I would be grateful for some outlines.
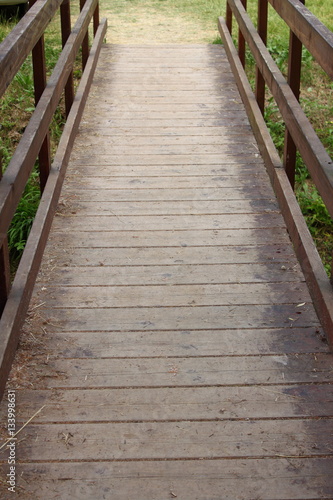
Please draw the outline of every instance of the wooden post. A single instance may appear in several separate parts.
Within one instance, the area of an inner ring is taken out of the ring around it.
[[[0,249],[0,317],[6,304],[10,289],[10,265],[9,254],[8,241],[7,236],[3,239],[3,243]],[[0,182],[2,177],[2,162],[0,156]]]
[[[266,46],[267,40],[267,33],[268,11],[268,0],[258,0],[258,33]],[[257,66],[256,67],[256,99],[260,110],[264,116],[265,100],[265,81]]]
[[[82,42],[82,70],[84,70],[89,56],[89,39],[88,30]],[[84,6],[85,2],[85,0],[80,0],[80,10],[82,10]]]
[[[239,30],[238,35],[238,51],[239,57],[243,67],[245,68],[245,41],[244,37],[241,32],[240,28]],[[247,0],[241,0],[241,2],[245,9],[246,9],[247,5]]]
[[[300,41],[292,31],[290,31],[288,67],[288,83],[296,98],[299,100],[300,90],[301,67],[302,55],[302,45]],[[288,130],[285,131],[284,153],[284,164],[287,175],[291,185],[294,189],[295,181],[296,154],[297,150],[294,142]],[[304,4],[306,0],[299,0]]]
[[[226,9],[226,24],[229,31],[232,36],[232,11],[228,1],[227,0]]]
[[[32,51],[33,74],[35,99],[35,106],[38,103],[46,86],[46,66],[45,55],[44,36],[43,34],[36,44]],[[50,140],[49,131],[46,135],[38,156],[39,160],[40,188],[42,193],[45,187],[49,173],[51,164]],[[34,4],[36,0],[30,0],[30,6]]]
[[[70,36],[71,30],[70,4],[70,0],[64,0],[60,7],[61,26],[62,38],[62,47],[64,47],[69,36]],[[72,104],[74,100],[74,91],[73,74],[73,70],[69,76],[68,80],[65,87],[65,101],[66,117],[68,117]]]
[[[94,36],[95,36],[98,29],[100,23],[99,12],[99,4],[98,2],[94,12],[93,19],[93,28]]]

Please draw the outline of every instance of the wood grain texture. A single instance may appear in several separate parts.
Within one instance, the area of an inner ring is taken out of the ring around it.
[[[328,499],[333,497],[332,466],[332,400],[333,362],[264,167],[221,46],[172,46],[104,47],[89,103],[80,128],[32,302],[28,327],[21,346],[38,346],[25,363],[23,379],[17,393],[17,420],[21,425],[40,410],[22,433],[18,468],[20,472],[18,498],[31,493],[36,498],[143,500],[178,498],[185,500],[306,500]],[[5,404],[0,407],[0,417],[6,417]]]
[[[235,500],[235,490],[240,498],[254,498],[260,494],[267,500],[281,500],[281,498],[291,498],[297,500],[316,498],[319,490],[322,499],[331,499],[332,495],[328,477],[332,471],[333,462],[331,458],[303,458],[278,457],[273,458],[246,460],[242,459],[169,461],[162,460],[154,461],[108,462],[81,462],[22,464],[22,477],[32,493],[43,498],[57,499],[58,494],[78,500],[82,498],[107,498],[115,492],[118,500],[158,498],[160,500],[168,500],[176,495],[184,500],[198,499],[203,500]],[[24,498],[24,493],[18,492],[18,498]]]

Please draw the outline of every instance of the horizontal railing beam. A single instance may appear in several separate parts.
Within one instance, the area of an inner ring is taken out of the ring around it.
[[[61,4],[63,0],[38,0],[29,10],[0,45],[0,97],[2,96],[20,68],[22,64],[30,53],[37,42],[44,32],[51,19]]]
[[[333,79],[333,33],[312,13],[298,0],[268,0],[275,10],[286,23],[301,42],[305,46],[328,75]]]

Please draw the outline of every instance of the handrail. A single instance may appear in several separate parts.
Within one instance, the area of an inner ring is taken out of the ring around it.
[[[24,320],[43,253],[75,136],[87,97],[100,50],[105,35],[107,24],[106,19],[99,21],[98,0],[88,0],[81,2],[79,17],[71,30],[69,0],[37,0],[0,46],[0,98],[27,57],[32,51],[34,63],[34,74],[36,107],[5,172],[0,174],[0,320],[0,398],[4,389],[17,345],[20,330]],[[7,238],[7,232],[38,155],[40,172],[42,197],[34,222],[12,285],[9,279],[9,262]],[[63,49],[48,81],[46,81],[43,35],[47,26],[60,7],[60,13]],[[65,90],[66,110],[67,120],[52,165],[49,152],[49,127],[63,92]],[[83,57],[82,63],[84,71],[76,94],[74,97],[72,77],[74,62],[81,46]],[[88,28],[93,23],[94,40],[89,50]]]
[[[332,217],[333,217],[333,167],[332,160],[329,156],[297,100],[295,96],[254,27],[240,0],[227,0],[237,20],[242,33],[255,59],[258,68],[276,101],[287,128],[291,135]],[[331,51],[331,66],[333,59],[333,45]],[[301,3],[297,0],[288,0],[293,2]]]
[[[84,37],[98,0],[87,0],[87,1],[61,54],[44,91],[28,124],[9,164],[3,176],[0,186],[0,247],[3,242],[29,176],[32,170],[48,129],[66,83],[73,66],[75,58]]]
[[[219,29],[253,128],[263,154],[291,236],[311,292],[315,306],[331,343],[333,346],[333,291],[300,210],[292,190],[294,182],[296,153],[297,148],[332,218],[333,216],[333,162],[298,102],[302,42],[329,76],[333,76],[333,35],[303,4],[301,0],[258,0],[258,32],[246,11],[246,0],[227,0],[226,24],[223,18],[219,18]],[[268,1],[291,29],[289,49],[288,77],[285,79],[266,47],[268,6]],[[272,141],[268,138],[267,128],[263,120],[265,84],[268,86],[274,98],[286,127],[284,161],[282,165]],[[247,43],[255,60],[257,73],[255,95],[253,95],[244,70],[245,64],[245,43]],[[239,40],[245,40],[238,45],[238,55],[231,40],[233,15],[238,24]]]
[[[47,26],[62,3],[62,0],[38,0],[29,10],[0,45],[0,97],[1,97],[27,57],[31,52],[33,48],[44,32]]]
[[[289,27],[307,49],[330,77],[333,78],[333,63],[332,59],[333,47],[333,33],[312,13],[298,0],[285,0],[282,2],[279,0],[268,0],[273,7],[283,20],[287,23]]]

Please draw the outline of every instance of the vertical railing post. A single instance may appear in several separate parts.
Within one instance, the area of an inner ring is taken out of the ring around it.
[[[245,39],[240,29],[239,28],[238,37],[238,52],[239,58],[243,67],[245,68]],[[247,0],[241,0],[241,2],[245,9],[247,8]]]
[[[46,64],[45,57],[44,36],[43,34],[36,44],[32,51],[33,72],[35,99],[35,106],[38,103],[46,86]],[[39,165],[40,183],[41,193],[44,190],[49,173],[51,164],[50,141],[49,133],[47,133],[39,153]],[[36,0],[30,0],[30,5],[34,4]]]
[[[299,100],[300,90],[301,69],[302,55],[302,45],[300,41],[294,33],[290,30],[288,66],[288,83],[294,94],[297,100]],[[297,150],[294,142],[288,130],[285,131],[284,151],[284,166],[291,185],[294,189],[295,181],[295,176],[296,156]],[[304,4],[306,0],[299,0]]]
[[[0,317],[2,313],[6,304],[10,289],[10,265],[9,254],[8,241],[7,236],[3,240],[2,246],[0,248]],[[0,181],[2,177],[2,162],[0,156]]]
[[[99,2],[98,2],[95,9],[93,16],[93,30],[94,36],[95,36],[98,29],[100,23],[99,10]]]
[[[89,39],[88,30],[84,37],[82,43],[82,69],[84,70],[85,67],[89,56]],[[80,0],[80,10],[82,11],[83,8],[86,0]]]
[[[228,0],[227,0],[226,9],[226,24],[229,32],[232,36],[232,10],[229,4]]]
[[[267,34],[268,12],[268,0],[258,0],[258,33],[266,46],[267,40]],[[256,97],[257,102],[262,114],[264,114],[265,102],[265,81],[258,67],[256,65],[256,85],[255,89]]]
[[[64,0],[60,7],[61,28],[62,38],[62,47],[64,47],[69,36],[70,36],[71,30],[70,2],[70,0]],[[68,117],[72,104],[74,100],[74,91],[73,74],[72,70],[69,76],[65,88],[65,102],[66,116]]]

